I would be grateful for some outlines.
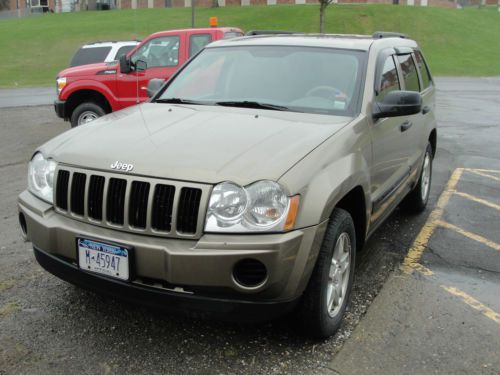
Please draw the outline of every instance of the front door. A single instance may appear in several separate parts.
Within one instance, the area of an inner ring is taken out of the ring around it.
[[[122,108],[142,102],[148,99],[147,94],[147,86],[150,79],[155,78],[169,79],[172,75],[184,61],[185,57],[181,49],[181,35],[171,35],[153,38],[147,41],[140,47],[136,50],[130,58],[132,66],[139,60],[146,62],[146,70],[141,72],[133,71],[127,74],[119,73],[118,78],[117,86],[118,88],[118,99]]]

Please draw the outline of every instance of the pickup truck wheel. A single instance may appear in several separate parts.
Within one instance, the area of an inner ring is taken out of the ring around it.
[[[344,313],[348,304],[354,278],[356,244],[355,229],[353,221],[349,213],[342,209],[335,209],[330,219],[320,251],[311,278],[298,308],[298,317],[305,334],[317,338],[326,338],[334,334],[340,327]]]
[[[94,120],[106,114],[106,113],[102,107],[92,102],[84,102],[76,107],[73,111],[71,118],[71,126],[74,127],[81,125]]]
[[[432,177],[432,167],[433,155],[431,143],[428,143],[425,153],[419,179],[416,185],[410,193],[408,194],[403,203],[403,208],[410,212],[417,213],[422,212],[425,208],[428,202]]]

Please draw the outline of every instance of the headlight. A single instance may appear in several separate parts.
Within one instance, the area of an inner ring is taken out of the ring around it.
[[[66,77],[59,77],[56,79],[57,87],[57,94],[59,95],[63,89],[66,85],[67,80]]]
[[[54,175],[57,164],[55,161],[45,159],[41,153],[36,153],[29,164],[28,177],[28,188],[33,194],[49,203],[53,203],[53,189]]]
[[[224,182],[215,186],[212,192],[207,213],[205,231],[210,232],[275,232],[293,229],[298,207],[299,196],[289,197],[278,183],[271,181],[259,181],[244,188],[230,182]]]

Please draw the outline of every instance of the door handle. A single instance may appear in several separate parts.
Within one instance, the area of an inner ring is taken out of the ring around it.
[[[402,133],[403,132],[409,129],[414,124],[410,121],[406,121],[404,122],[400,125],[400,129]]]
[[[422,114],[424,114],[424,115],[430,112],[431,110],[432,109],[428,106],[424,106],[422,110]]]

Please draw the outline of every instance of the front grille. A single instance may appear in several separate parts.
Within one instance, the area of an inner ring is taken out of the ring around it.
[[[108,226],[134,232],[141,232],[152,235],[183,238],[187,237],[191,238],[201,236],[202,224],[205,212],[205,205],[211,186],[171,181],[167,183],[163,180],[96,172],[88,173],[74,168],[61,166],[57,173],[57,177],[55,193],[55,205],[59,213],[67,215],[79,220],[90,222],[97,225]]]
[[[152,221],[152,228],[158,231],[165,231],[167,232],[171,230],[172,216],[173,204],[173,200],[175,192],[175,187],[173,186],[160,184],[156,186],[153,200]]]
[[[179,203],[179,207],[177,219],[177,227],[179,232],[188,233],[195,233],[197,228],[196,227],[201,195],[201,190],[193,188],[182,188]]]
[[[107,220],[111,223],[118,225],[123,225],[124,223],[125,197],[127,181],[123,179],[111,178],[109,182],[108,190],[107,195]]]
[[[84,215],[84,199],[85,191],[86,175],[82,173],[74,173],[73,175],[71,187],[71,211],[75,214],[80,215]]]
[[[59,170],[58,177],[56,185],[56,205],[63,210],[67,210],[68,206],[68,193],[69,179],[70,173],[65,170]]]
[[[102,219],[103,209],[103,198],[104,190],[105,178],[101,176],[92,175],[90,178],[90,182],[88,192],[88,216],[92,219],[99,221],[103,220]]]
[[[133,181],[132,186],[132,190],[130,195],[129,216],[129,221],[130,225],[136,228],[146,229],[147,211],[147,207],[149,195],[150,184],[146,182],[137,181]]]

